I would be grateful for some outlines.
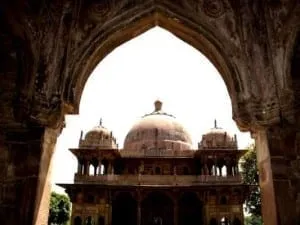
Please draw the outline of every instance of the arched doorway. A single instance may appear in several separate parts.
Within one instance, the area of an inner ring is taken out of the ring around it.
[[[216,219],[215,218],[211,218],[209,224],[210,225],[218,225],[218,223]]]
[[[90,216],[88,216],[86,220],[85,225],[94,225],[94,221],[92,217]]]
[[[242,223],[240,219],[236,217],[233,219],[233,221],[232,225],[242,225]]]
[[[229,219],[226,217],[222,217],[220,221],[220,225],[230,225],[231,224]]]
[[[105,220],[104,216],[99,216],[98,221],[98,225],[105,225]]]
[[[181,225],[199,225],[203,224],[203,209],[202,204],[195,193],[191,192],[186,192],[180,197],[179,201],[179,205],[178,224]]]
[[[74,225],[82,225],[82,221],[81,217],[77,216],[76,216],[74,220]]]
[[[165,194],[161,192],[152,192],[143,200],[142,204],[141,217],[142,219],[141,224],[144,225],[173,225],[174,212],[173,208],[174,206],[172,200]]]
[[[55,1],[49,3],[48,8],[43,4],[34,5],[29,1],[24,1],[25,7],[14,7],[9,4],[1,5],[1,43],[2,65],[6,82],[2,82],[1,95],[1,113],[6,112],[1,118],[1,130],[8,132],[14,124],[13,116],[9,115],[14,111],[18,116],[18,120],[28,124],[34,123],[47,127],[54,125],[53,118],[57,111],[62,111],[60,103],[63,99],[67,104],[72,102],[73,88],[65,88],[63,83],[71,83],[77,73],[69,73],[68,69],[72,69],[73,64],[81,68],[85,63],[71,57],[77,55],[90,55],[91,51],[86,47],[90,44],[82,43],[81,38],[105,47],[110,44],[114,46],[118,45],[104,38],[114,30],[121,34],[129,22],[134,24],[141,17],[149,16],[147,24],[141,25],[130,33],[125,31],[123,36],[133,37],[132,33],[141,32],[152,24],[157,24],[158,13],[167,15],[165,21],[177,21],[184,26],[190,19],[193,23],[194,30],[186,36],[204,38],[209,35],[214,42],[222,44],[217,46],[220,51],[225,47],[231,51],[227,54],[223,53],[219,54],[229,61],[233,61],[231,70],[243,70],[243,75],[238,83],[242,83],[240,92],[238,96],[241,101],[235,108],[252,108],[255,103],[243,101],[243,99],[250,99],[252,94],[257,93],[256,104],[268,105],[267,99],[272,99],[272,93],[284,99],[281,107],[273,107],[280,113],[280,117],[284,122],[286,114],[293,114],[288,110],[284,110],[289,103],[284,97],[290,90],[284,78],[290,74],[284,68],[285,62],[290,63],[289,45],[294,32],[299,30],[299,20],[298,5],[294,1],[276,2],[276,7],[272,4],[256,4],[251,1],[242,2],[238,5],[230,1],[214,1],[214,4],[209,4],[210,1],[109,1],[105,2],[87,1],[83,5],[76,2],[69,4],[59,4]],[[21,202],[19,208],[25,208],[29,210],[19,210],[15,217],[20,218],[21,224],[32,224],[31,220],[39,215],[40,204],[48,204],[41,198],[48,195],[40,195],[32,192],[37,199],[30,202],[21,200],[29,185],[25,182],[19,186],[19,194],[14,202]],[[276,215],[280,214],[279,218],[284,218],[290,208],[295,209],[295,197],[291,207],[285,207],[285,204],[278,204],[278,213],[275,207],[272,211],[268,209],[273,215],[275,224]],[[288,202],[287,195],[279,196],[280,192],[285,193],[289,188],[288,184],[281,189],[281,181],[275,189],[281,191],[273,195],[281,199],[272,198],[272,202]],[[274,118],[270,123],[254,113],[260,111],[255,107],[249,114],[246,110],[240,112],[246,117],[253,118],[258,117],[264,125],[276,123]],[[45,176],[41,176],[37,185],[33,182],[31,189],[39,193],[45,185]],[[62,13],[53,13],[52,23],[47,23],[48,17],[42,16],[47,9]],[[47,106],[40,104],[46,101],[43,96],[46,96],[48,102],[50,96],[54,96],[52,105]],[[48,172],[48,158],[40,163],[44,166],[43,175]],[[94,29],[99,29],[100,37],[95,40]],[[274,72],[277,82],[274,86],[270,79]],[[24,166],[29,167],[32,161],[24,158]],[[269,184],[266,188],[266,198],[272,191]],[[264,79],[274,88],[264,87]],[[1,150],[6,149],[3,144],[5,139],[1,137]],[[255,81],[257,77],[261,80],[262,86],[257,85]],[[62,89],[70,93],[69,98],[64,98],[68,94],[63,95]],[[77,49],[87,49],[87,54],[82,54]],[[218,44],[208,42],[208,49]],[[33,170],[38,167],[34,173],[38,174],[40,166],[34,166]],[[38,155],[35,161],[39,162],[42,158]],[[101,50],[99,55],[104,55],[108,53]],[[44,36],[33,35],[39,31]],[[16,164],[17,169],[22,170],[21,165]],[[281,167],[276,164],[267,168]],[[6,215],[5,210],[1,210],[1,215]],[[165,22],[167,26],[172,28],[172,24]],[[219,55],[211,53],[213,59]],[[24,170],[24,180],[28,176]],[[44,143],[39,143],[37,148],[41,147]],[[262,26],[250,26],[255,23]],[[48,93],[39,93],[45,89]],[[285,143],[292,143],[288,138]],[[25,23],[29,17],[31,22]],[[52,30],[52,26],[60,28]],[[31,175],[31,167],[27,174]],[[295,220],[295,212],[291,217]],[[6,180],[5,174],[1,181]],[[270,12],[267,17],[264,12]],[[260,110],[264,115],[266,110]],[[13,58],[19,59],[11,62]],[[15,159],[14,155],[8,157]],[[67,36],[73,34],[71,38]],[[91,5],[96,3],[100,5]],[[33,46],[42,46],[37,48]]]
[[[130,193],[126,192],[121,192],[123,193],[118,194],[112,205],[112,225],[136,225],[137,219],[137,204],[136,200],[132,197]]]

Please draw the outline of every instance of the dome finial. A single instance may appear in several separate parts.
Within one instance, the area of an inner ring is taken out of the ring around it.
[[[100,118],[99,125],[102,126],[102,118]]]
[[[214,123],[214,128],[217,128],[217,120],[215,118]]]
[[[154,103],[155,107],[155,111],[160,111],[162,107],[162,102],[160,100],[156,100]]]

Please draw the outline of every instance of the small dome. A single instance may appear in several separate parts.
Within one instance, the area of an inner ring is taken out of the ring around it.
[[[117,148],[116,140],[113,136],[111,131],[110,131],[106,128],[102,126],[102,120],[100,120],[100,124],[89,131],[86,134],[83,140],[82,137],[82,133],[81,135],[79,147],[94,147],[106,149],[115,148],[113,149]]]
[[[202,139],[200,143],[199,144],[199,149],[219,149],[217,148],[224,149],[229,149],[227,148],[233,149],[231,148],[237,149],[237,144],[236,135],[233,136],[230,134],[225,130],[217,126],[217,123],[215,119],[215,126],[202,136]]]
[[[138,150],[145,149],[143,150],[154,149],[179,150],[187,150],[191,149],[192,145],[191,139],[188,133],[181,124],[177,121],[175,117],[162,111],[162,101],[155,101],[155,110],[151,113],[144,116],[134,125],[128,133],[125,139],[124,144],[124,149],[129,150]]]

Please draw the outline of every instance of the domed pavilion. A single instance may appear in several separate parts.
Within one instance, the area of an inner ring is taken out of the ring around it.
[[[188,132],[180,122],[174,116],[163,111],[162,101],[155,101],[153,111],[141,117],[132,127],[127,134],[122,149],[119,149],[116,139],[111,131],[103,126],[101,120],[99,124],[85,134],[81,133],[78,148],[69,149],[76,157],[78,161],[78,168],[72,184],[58,184],[65,188],[72,201],[72,208],[71,225],[230,225],[243,225],[243,204],[250,190],[249,185],[244,184],[239,173],[238,163],[240,158],[247,151],[238,149],[236,136],[217,126],[216,120],[213,128],[203,134],[197,149],[193,149],[192,141]]]

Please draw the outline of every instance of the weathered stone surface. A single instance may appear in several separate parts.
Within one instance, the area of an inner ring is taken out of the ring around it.
[[[281,126],[271,127],[266,130],[258,131],[254,135],[256,140],[257,148],[259,149],[258,154],[258,165],[260,176],[260,185],[262,193],[262,211],[264,219],[270,224],[299,224],[300,220],[300,215],[297,211],[298,206],[297,197],[300,191],[299,187],[300,181],[298,172],[299,170],[296,148],[299,136],[294,128],[286,126]]]
[[[299,160],[299,148],[285,144],[294,139],[282,134],[288,131],[277,127],[292,126],[295,133],[299,133],[299,71],[299,49],[300,5],[298,0],[285,1],[183,0],[112,0],[84,0],[79,2],[70,0],[38,1],[2,1],[0,7],[0,137],[1,168],[8,174],[0,178],[2,184],[8,175],[12,177],[13,182],[9,184],[19,193],[26,193],[29,185],[32,197],[44,192],[37,188],[39,171],[45,173],[51,157],[45,157],[46,163],[44,168],[40,164],[43,154],[42,142],[35,146],[36,151],[31,149],[24,152],[9,150],[20,148],[15,146],[8,148],[5,141],[12,129],[27,129],[31,130],[33,126],[50,127],[56,130],[62,126],[64,113],[77,113],[82,90],[88,77],[97,64],[116,47],[156,25],[163,27],[204,53],[212,62],[220,72],[225,82],[232,101],[233,117],[241,129],[258,133],[273,158],[266,158],[267,171],[272,171],[268,191],[273,190],[267,200],[274,199],[273,213],[278,213],[278,224],[288,224],[289,218],[284,217],[285,209],[295,208],[293,204],[298,204],[295,210],[299,213],[299,198],[288,207],[277,206],[281,201],[275,202],[275,196],[279,189],[285,192],[289,189],[292,193],[299,188],[298,170]],[[26,207],[19,210],[18,215],[24,215],[22,224],[30,224],[38,203],[33,203],[24,198],[21,202]],[[16,205],[1,203],[0,215],[6,215],[7,224],[20,224],[21,217],[12,216]],[[286,178],[283,171],[294,171],[295,176]],[[273,126],[282,131],[277,134],[268,133]],[[276,181],[279,177],[289,181],[277,185]],[[21,134],[15,133],[14,137],[21,143]],[[17,179],[17,173],[25,173],[23,179]],[[25,138],[22,145],[27,146],[30,139]],[[24,157],[23,163],[18,164],[19,157]],[[55,137],[49,145],[48,152],[55,141]],[[34,174],[34,178],[28,178],[27,174]],[[264,147],[259,148],[259,152],[264,153]],[[279,148],[272,141],[281,143]],[[17,195],[12,194],[9,198],[15,199]],[[270,139],[270,135],[281,138]],[[24,170],[29,164],[32,169]],[[268,132],[261,136],[261,131]],[[267,225],[273,223],[266,220]]]
[[[49,202],[50,186],[51,159],[54,149],[56,138],[58,134],[57,130],[47,128],[47,129],[37,127],[37,128],[13,130],[5,134],[5,140],[2,140],[5,145],[1,145],[1,156],[3,156],[2,152],[5,151],[7,156],[6,159],[7,160],[0,183],[0,189],[2,190],[2,194],[0,202],[0,215],[4,215],[8,212],[8,216],[1,217],[1,222],[4,224],[47,224]]]

